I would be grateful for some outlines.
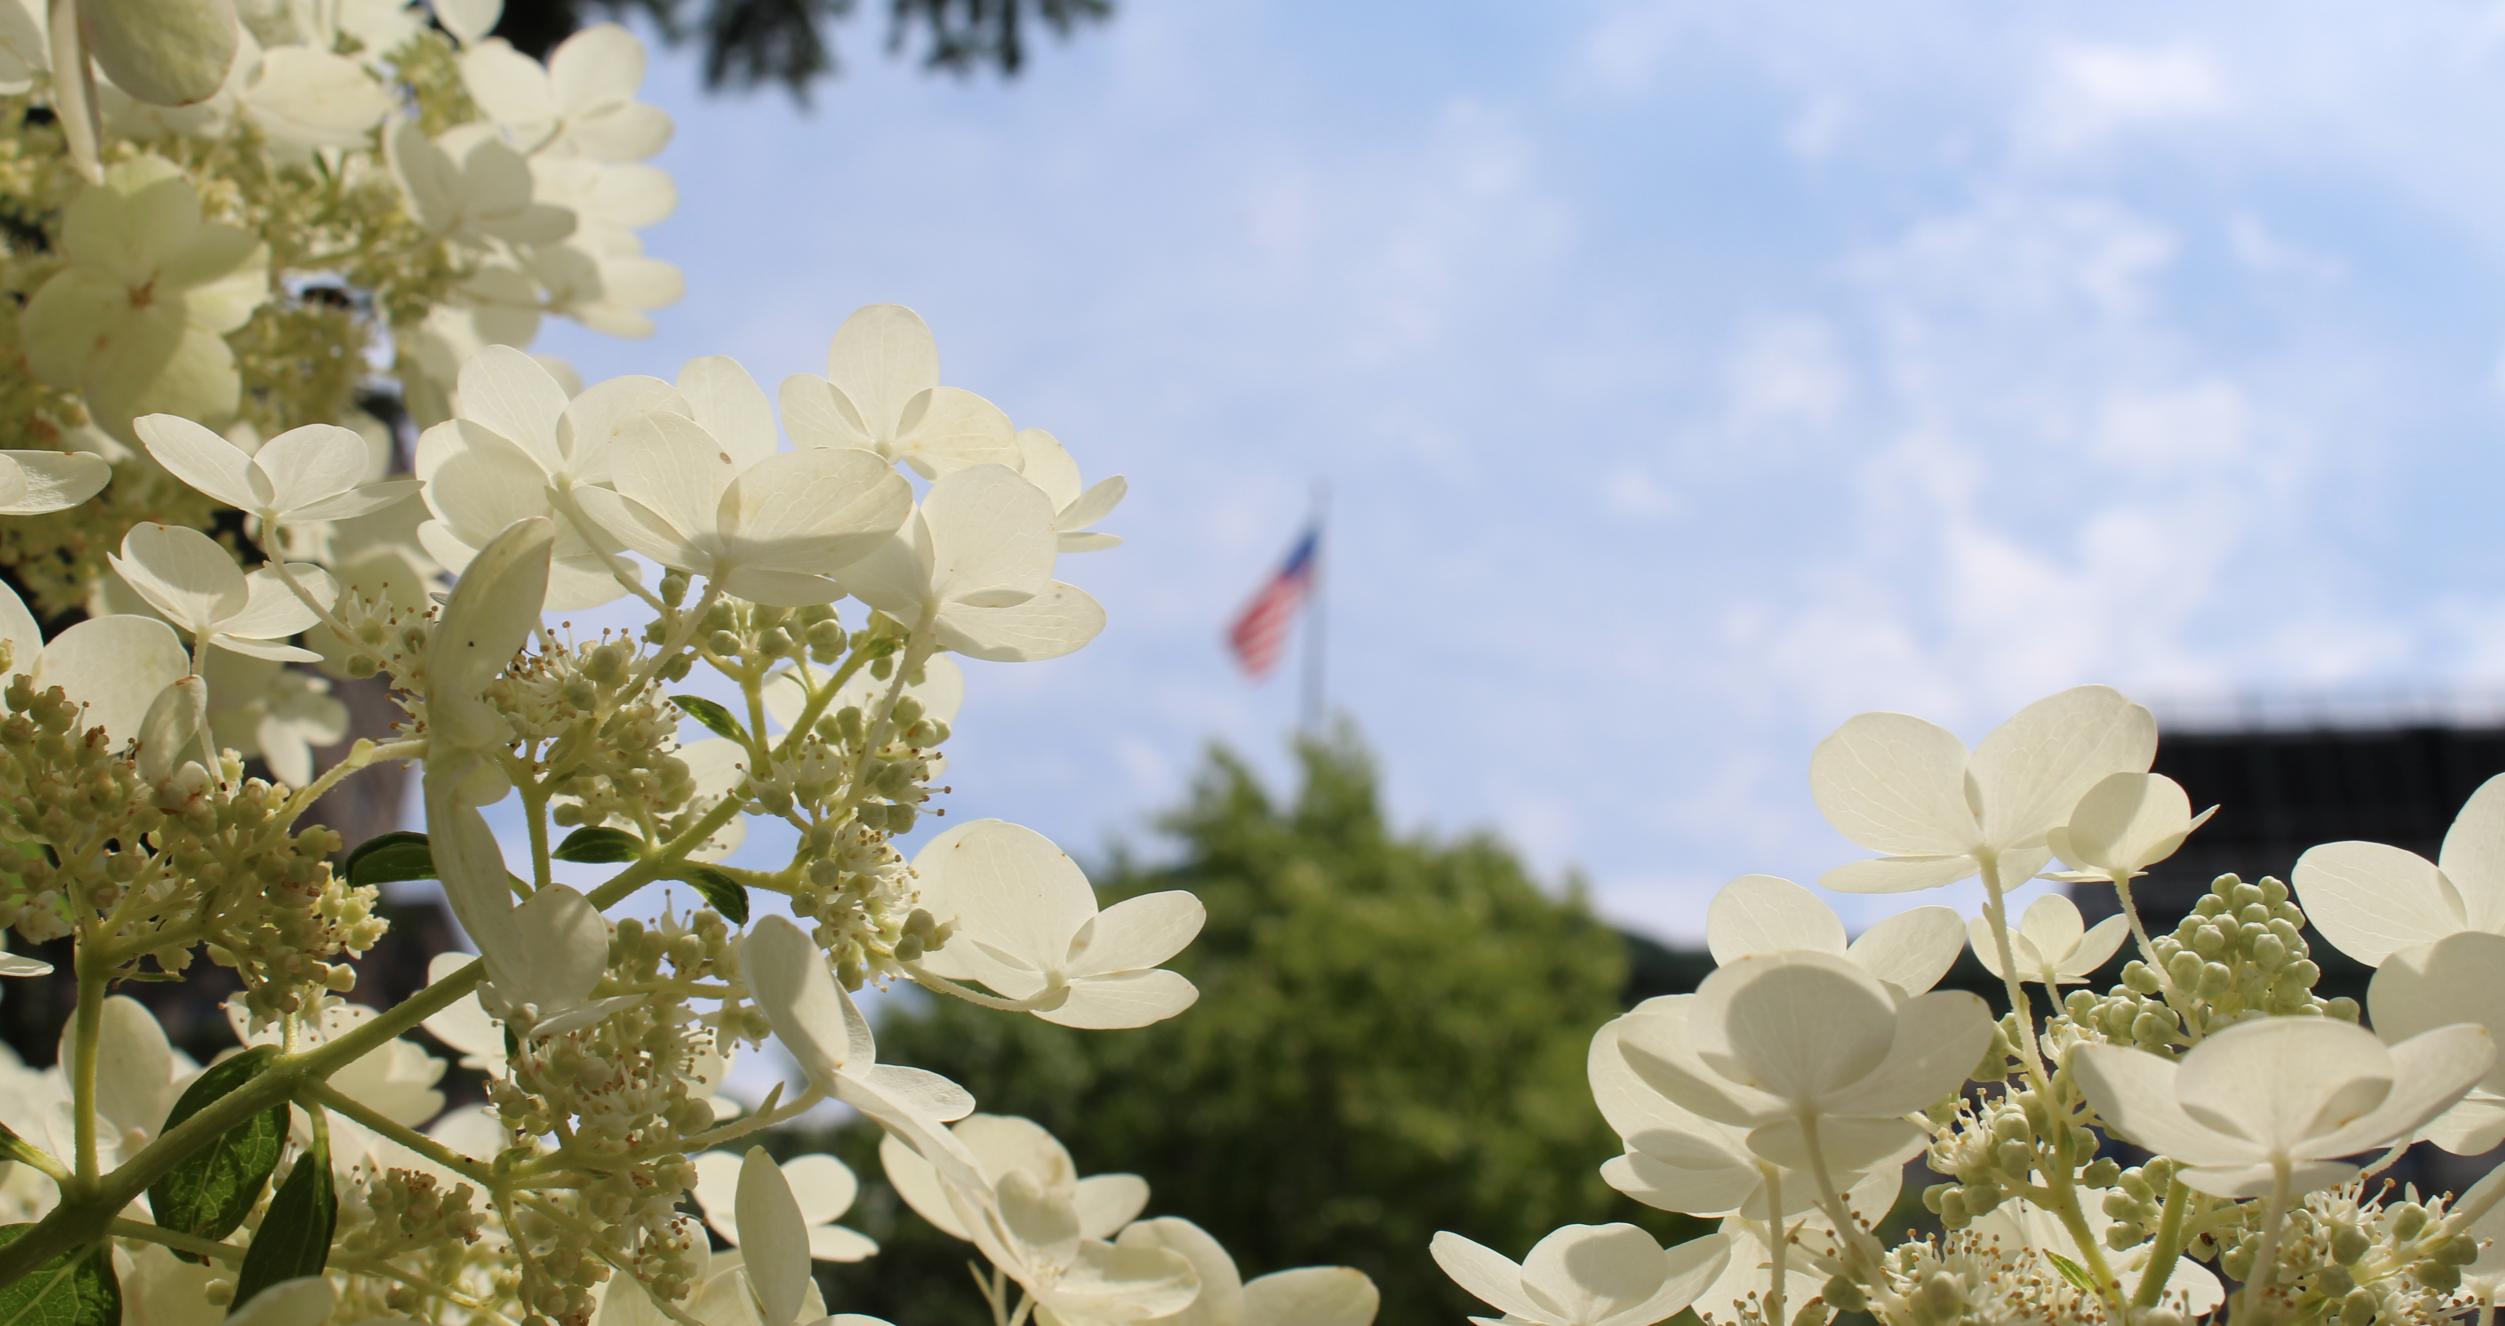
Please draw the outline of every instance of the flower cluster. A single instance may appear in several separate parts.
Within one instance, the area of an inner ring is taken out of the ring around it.
[[[2380,1176],[2420,1145],[2472,1157],[2505,1142],[2505,855],[2505,775],[2465,806],[2436,863],[2375,843],[2333,843],[2305,853],[2289,881],[2222,876],[2170,932],[2143,925],[2132,884],[2205,822],[2182,787],[2151,770],[2157,732],[2147,711],[2105,687],[2081,687],[2032,704],[1972,748],[1933,724],[1897,713],[1857,716],[1820,744],[1810,764],[1815,800],[1838,831],[1879,855],[1827,873],[1828,887],[1855,892],[1916,891],[1980,876],[1982,915],[1918,906],[1848,942],[1842,922],[1807,889],[1769,876],[1744,876],[1721,891],[1707,917],[1715,969],[1693,994],[1654,999],[1599,1029],[1588,1062],[1595,1101],[1625,1146],[1600,1172],[1619,1191],[1654,1208],[1721,1221],[1716,1234],[1663,1250],[1633,1226],[1567,1226],[1517,1266],[1453,1233],[1438,1236],[1433,1254],[1461,1286],[1502,1311],[1509,1326],[1647,1326],[1690,1308],[1707,1322],[1812,1326],[1848,1312],[1903,1326],[2006,1323],[2406,1323],[2488,1319],[2505,1280],[2505,1168],[2458,1195],[2424,1194]],[[2320,996],[2308,926],[2376,973],[2367,1002]],[[1974,995],[1932,989],[1966,947],[2006,991],[2001,1017]],[[1920,1193],[1937,1232],[1884,1231],[1909,1164],[1937,1177]],[[2091,927],[2069,896],[2045,894],[2014,915],[2009,895],[2038,876],[2114,902],[2111,916]],[[2115,984],[2098,986],[2128,942]]]
[[[234,6],[227,0],[54,0],[34,14],[0,0],[0,95],[9,96],[6,336],[25,364],[0,405],[22,447],[0,454],[0,605],[0,933],[0,977],[47,973],[26,945],[67,940],[78,994],[49,1067],[0,1066],[0,1316],[83,1326],[225,1317],[255,1326],[328,1322],[860,1326],[820,1302],[811,1266],[877,1252],[841,1224],[855,1181],[832,1157],[769,1158],[760,1139],[804,1110],[838,1102],[887,1130],[887,1169],[919,1211],[980,1250],[994,1321],[1367,1324],[1375,1292],[1356,1271],[1316,1267],[1252,1279],[1189,1222],[1150,1218],[1136,1178],[1078,1178],[1057,1143],[933,1073],[882,1061],[854,992],[896,982],[1077,1028],[1130,1029],[1183,1013],[1198,991],[1163,965],[1198,934],[1201,906],[1177,891],[1101,907],[1083,871],[1043,835],[996,819],[956,825],[908,850],[903,836],[945,813],[947,748],[978,666],[1066,656],[1102,630],[1103,609],[1062,575],[1064,556],[1108,547],[1122,480],[1087,483],[1061,441],[942,376],[930,331],[903,307],[864,308],[836,331],[826,369],[767,392],[728,358],[587,385],[519,348],[544,313],[631,335],[677,286],[633,235],[670,208],[668,179],[644,164],[671,126],[637,97],[641,49],[617,27],[588,28],[540,65],[491,37],[495,0]],[[382,886],[432,878],[478,952],[438,955],[420,992],[386,1008],[359,1002],[358,960],[383,937]],[[231,972],[234,1048],[202,1064],[179,1054],[130,983],[185,980],[203,959]],[[310,816],[333,787],[390,765],[419,773],[425,824],[350,847]],[[350,727],[330,680],[361,678],[396,704],[400,721],[320,760]],[[414,445],[355,407],[370,364],[391,362]],[[764,1052],[797,1064],[799,1078],[749,1102],[723,1089],[734,1062]],[[586,638],[549,616],[595,607],[634,620]],[[454,1066],[482,1082],[482,1103],[447,1108]]]
[[[0,390],[1,512],[48,515],[0,530],[0,558],[48,616],[89,607],[107,579],[98,560],[141,520],[205,526],[220,501],[250,513],[257,504],[174,481],[152,447],[138,455],[138,420],[157,413],[199,422],[248,456],[295,424],[354,423],[372,440],[370,468],[390,469],[389,439],[360,406],[381,393],[421,424],[445,417],[457,367],[488,344],[527,345],[548,315],[623,336],[649,333],[649,312],[679,297],[677,269],[644,253],[638,235],[676,206],[670,177],[647,162],[670,138],[670,118],[636,98],[645,62],[639,41],[614,24],[585,29],[540,64],[486,34],[500,14],[495,0],[421,8],[396,0],[234,6],[227,0],[12,2],[0,7],[0,119],[10,126],[0,166],[8,223],[0,241],[1,339],[28,370]],[[336,569],[377,542],[408,542],[388,520],[305,549]],[[432,561],[403,558],[402,593],[422,599]]]

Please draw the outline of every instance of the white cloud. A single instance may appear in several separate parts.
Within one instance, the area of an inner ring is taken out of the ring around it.
[[[2238,263],[2256,275],[2316,281],[2334,281],[2345,275],[2346,268],[2340,259],[2285,238],[2254,213],[2240,211],[2229,218],[2227,231],[2230,251]]]
[[[1784,128],[1783,145],[1795,156],[1808,161],[1819,161],[1832,156],[1844,142],[1853,122],[1852,106],[1844,97],[1820,93],[1807,99]]]
[[[1577,72],[1587,85],[1623,97],[1650,91],[1686,25],[1681,6],[1661,3],[1656,0],[1623,0],[1608,5],[1583,35],[1578,48]]]
[[[2140,47],[2058,39],[2046,54],[2047,76],[2034,113],[2034,131],[2053,147],[2079,146],[2128,129],[2167,124],[2216,114],[2228,107],[2229,97],[2224,75],[2209,53],[2189,44]]]
[[[2246,452],[2251,428],[2251,408],[2243,392],[2232,382],[2214,376],[2185,386],[2144,392],[2123,389],[2106,397],[2094,436],[2095,454],[2122,467],[2145,474],[2166,475],[2236,460]]]
[[[1622,466],[1610,472],[1602,483],[1603,504],[1611,513],[1636,520],[1659,520],[1678,514],[1682,505],[1648,471],[1631,466]]]
[[[1832,326],[1820,317],[1795,316],[1762,320],[1746,330],[1725,361],[1723,374],[1729,420],[1738,432],[1799,427],[1821,428],[1834,423],[1852,392],[1851,370],[1839,348]]]

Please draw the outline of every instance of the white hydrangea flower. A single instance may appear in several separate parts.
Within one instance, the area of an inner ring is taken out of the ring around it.
[[[428,7],[434,18],[458,45],[465,47],[474,45],[488,37],[502,16],[503,6],[501,0],[432,0]]]
[[[1112,1241],[1118,1249],[1163,1249],[1185,1258],[1197,1276],[1199,1288],[1189,1306],[1177,1313],[1148,1319],[1150,1326],[1367,1326],[1375,1319],[1380,1295],[1365,1275],[1348,1267],[1320,1266],[1274,1272],[1245,1283],[1231,1255],[1218,1241],[1192,1222],[1176,1216],[1129,1223]],[[1066,1311],[1055,1314],[1067,1326],[1115,1326],[1123,1318],[1077,1315]]]
[[[913,862],[924,906],[956,929],[946,945],[922,957],[920,971],[947,979],[979,982],[1049,1022],[1089,1029],[1135,1028],[1179,1014],[1197,999],[1191,981],[1160,966],[1188,945],[1205,921],[1205,910],[1195,896],[1180,889],[1140,895],[1099,912],[1094,891],[1074,861],[1042,834],[1001,820],[979,820],[954,827],[926,844]]]
[[[451,416],[420,434],[415,468],[434,518],[417,531],[427,552],[458,573],[492,540],[518,521],[541,516],[552,520],[552,562],[546,605],[556,611],[598,606],[625,594],[612,563],[619,544],[580,506],[580,493],[609,481],[615,440],[628,422],[655,410],[685,410],[671,384],[650,377],[622,376],[571,397],[545,365],[519,350],[495,345],[460,365]]]
[[[2114,1134],[2177,1161],[2180,1180],[2197,1191],[2231,1199],[2261,1196],[2278,1180],[2298,1194],[2346,1182],[2359,1168],[2343,1159],[2411,1137],[2485,1076],[2494,1059],[2493,1041],[2484,1027],[2451,1024],[2387,1046],[2370,1031],[2325,1017],[2264,1017],[2215,1032],[2176,1060],[2131,1047],[2090,1042],[2071,1050],[2067,1065],[2092,1107]]]
[[[872,1030],[848,994],[835,981],[824,952],[808,934],[787,918],[771,915],[757,922],[738,945],[742,974],[759,1009],[813,1086],[862,1113],[936,1163],[946,1162],[953,1179],[963,1182],[972,1176],[971,1164],[945,1126],[971,1112],[974,1099],[952,1081],[925,1070],[878,1063]]]
[[[812,1284],[810,1246],[805,1217],[781,1169],[762,1147],[751,1146],[740,1160],[735,1181],[734,1200],[736,1239],[761,1315],[762,1326],[789,1326],[797,1320]]]
[[[2375,972],[2369,986],[2367,1006],[2375,1033],[2388,1043],[2396,1044],[2455,1023],[2484,1027],[2492,1037],[2505,1036],[2505,935],[2484,931],[2465,931],[2390,955]],[[2462,1099],[2427,1124],[2422,1135],[2443,1149],[2459,1155],[2480,1155],[2505,1142],[2505,1063],[2494,1063]]]
[[[897,533],[843,573],[844,586],[856,596],[907,625],[930,630],[942,649],[991,661],[1028,661],[1064,656],[1093,639],[1105,622],[1102,606],[1081,590],[1051,578],[1058,547],[1051,504],[1041,490],[1004,466],[982,465],[954,471],[937,480]]]
[[[1055,508],[1059,550],[1066,553],[1106,549],[1120,544],[1119,537],[1091,530],[1093,525],[1111,513],[1127,493],[1127,480],[1117,475],[1085,487],[1077,464],[1054,435],[1040,428],[1026,428],[1015,434],[1021,451],[1020,473],[1045,492]]]
[[[2065,882],[2093,882],[2132,878],[2173,855],[2189,835],[2216,814],[2215,806],[2194,815],[2183,787],[2163,774],[2122,771],[2097,782],[2076,805],[2067,824],[2048,833],[2047,846],[2053,855],[2075,869],[2050,876]]]
[[[846,1263],[861,1261],[877,1253],[877,1243],[868,1237],[836,1223],[851,1206],[858,1192],[858,1180],[849,1167],[831,1154],[804,1154],[780,1163],[781,1175],[794,1198],[804,1228],[809,1256],[813,1260]],[[692,1158],[698,1178],[692,1194],[707,1224],[731,1246],[740,1246],[741,1234],[736,1212],[736,1199],[745,1166],[744,1157],[725,1151],[707,1151]]]
[[[1774,875],[1745,875],[1718,891],[1707,910],[1707,948],[1718,965],[1750,955],[1805,950],[1847,958],[1902,994],[1917,995],[1932,989],[1954,964],[1965,942],[1965,929],[1954,910],[1935,906],[1914,908],[1885,919],[1848,944],[1841,918],[1811,891]]]
[[[12,588],[0,583],[0,640],[8,644],[11,659],[6,676],[26,675],[38,691],[56,686],[85,711],[84,726],[104,728],[111,744],[134,738],[149,707],[163,690],[190,671],[190,658],[178,635],[162,621],[132,613],[98,616],[69,627],[46,643],[33,616]]]
[[[59,452],[35,450],[0,450],[0,515],[34,515],[70,509],[97,495],[111,478],[111,466],[103,457],[81,452]]]
[[[212,779],[205,763],[188,757],[205,753],[209,703],[205,679],[195,674],[176,679],[155,697],[144,714],[133,747],[136,773],[144,780],[162,790],[170,784],[188,791],[204,788]]]
[[[244,573],[224,548],[197,530],[146,522],[131,527],[118,554],[107,554],[110,567],[176,629],[208,645],[251,656],[282,661],[316,661],[316,652],[283,642],[317,624],[320,613],[291,590],[274,567]],[[308,563],[289,566],[286,572],[324,605],[336,598],[337,586],[326,570]]]
[[[330,50],[291,44],[266,50],[240,96],[241,108],[252,123],[277,144],[303,150],[365,147],[394,106],[393,94],[363,62]]]
[[[528,158],[533,195],[539,202],[573,213],[577,231],[593,253],[640,253],[632,235],[666,220],[675,210],[678,196],[674,180],[665,170],[647,164],[606,162],[587,157],[541,154]]]
[[[2156,727],[2148,711],[2107,687],[2087,685],[2034,702],[1988,735],[1971,752],[1953,733],[1909,714],[1869,713],[1854,717],[1819,744],[1811,759],[1812,792],[1821,812],[1846,838],[1883,856],[1837,868],[1821,878],[1822,885],[1847,892],[1905,891],[1945,885],[1978,873],[1983,856],[1995,857],[2004,887],[2029,879],[2048,860],[2047,836],[2068,821],[2083,796],[2110,773],[2147,771],[2154,754]]]
[[[1685,1309],[1721,1273],[1730,1253],[1725,1242],[1711,1238],[1696,1239],[1666,1251],[1639,1227],[1624,1224],[1568,1225],[1540,1239],[1521,1264],[1451,1231],[1437,1233],[1430,1247],[1435,1261],[1459,1286],[1504,1313],[1504,1322],[1521,1326],[1651,1326]]]
[[[684,275],[674,264],[647,256],[637,235],[620,229],[596,226],[581,228],[564,242],[534,247],[522,255],[523,266],[541,290],[546,308],[607,335],[636,338],[651,336],[656,327],[648,312],[673,304],[684,295]]]
[[[642,43],[624,28],[607,22],[584,27],[556,46],[544,67],[497,37],[470,42],[461,59],[465,86],[482,111],[528,153],[556,148],[605,161],[631,162],[653,157],[669,140],[674,126],[665,111],[637,99],[648,61]]]
[[[996,465],[1017,469],[1025,459],[1013,425],[997,406],[970,391],[941,385],[937,349],[927,325],[912,310],[894,305],[870,305],[854,312],[837,332],[828,351],[828,376],[796,375],[783,381],[779,395],[786,425],[800,444],[841,449],[865,448],[932,479],[969,466]]]
[[[268,252],[249,231],[204,220],[193,184],[176,166],[160,157],[142,156],[117,163],[102,183],[83,190],[66,208],[58,235],[64,265],[30,299],[23,313],[22,342],[35,375],[57,387],[81,394],[99,426],[127,438],[135,416],[157,412],[221,421],[235,414],[241,389],[235,359],[223,336],[241,327],[268,297]]]
[[[420,227],[466,245],[483,246],[491,241],[530,245],[559,242],[574,232],[576,220],[572,210],[537,199],[536,177],[530,160],[484,125],[461,125],[431,140],[415,119],[402,118],[382,135],[387,161]]]
[[[584,510],[620,543],[669,567],[704,576],[732,594],[759,603],[791,607],[829,603],[843,591],[829,576],[885,544],[911,510],[910,486],[868,451],[808,448],[779,452],[773,417],[764,395],[736,362],[717,357],[693,362],[682,372],[678,386],[692,413],[653,411],[623,423],[611,452],[611,489],[585,488],[575,493]]]
[[[426,729],[428,744],[421,784],[433,860],[449,906],[473,941],[504,931],[514,908],[503,855],[479,808],[503,797],[511,784],[498,758],[513,739],[509,723],[481,695],[486,685],[502,671],[539,625],[555,528],[545,516],[520,521],[488,543],[454,587],[431,636],[427,658]]]
[[[76,0],[78,26],[98,69],[131,97],[160,105],[185,105],[213,95],[224,82],[238,52],[241,32],[232,0]]]
[[[2289,880],[2308,919],[2341,952],[2371,968],[2395,954],[2466,930],[2505,934],[2505,774],[2485,781],[2468,800],[2445,835],[2436,863],[2401,848],[2360,841],[2343,841],[2313,847],[2301,855]]]
[[[1885,1158],[1902,1156],[1927,1133],[1904,1117],[1953,1096],[1991,1042],[1993,1021],[1986,1005],[1971,993],[1938,991],[1903,999],[1849,960],[1820,952],[1798,951],[1747,956],[1718,968],[1701,983],[1683,1019],[1655,1016],[1629,1020],[1622,1032],[1623,1054],[1645,1084],[1685,1110],[1746,1131],[1749,1152],[1783,1168],[1809,1170],[1817,1156],[1836,1173],[1864,1171]]]
[[[272,660],[221,650],[213,651],[203,663],[209,698],[208,720],[219,745],[247,755],[259,754],[279,780],[300,788],[313,779],[314,748],[339,744],[350,735],[350,716],[346,705],[331,693],[328,681],[300,669],[287,668]]]
[[[1749,1153],[1746,1128],[1711,1119],[1679,1105],[1648,1084],[1627,1059],[1625,1044],[1630,1035],[1649,1043],[1685,1044],[1693,994],[1651,998],[1599,1029],[1587,1054],[1587,1076],[1596,1104],[1627,1150],[1602,1166],[1602,1176],[1613,1188],[1650,1206],[1708,1218],[1737,1215],[1760,1221],[1799,1216],[1813,1209],[1820,1195],[1806,1175],[1776,1175],[1779,1195],[1768,1187],[1765,1161]],[[1876,1161],[1872,1172],[1891,1174],[1923,1144],[1915,1137],[1899,1152]],[[1837,1174],[1838,1183],[1853,1187],[1855,1178]]]
[[[1000,1269],[1028,1290],[1044,1311],[1069,1320],[1143,1321],[1167,1317],[1190,1307],[1200,1286],[1192,1261],[1152,1239],[1121,1245],[1107,1240],[1140,1212],[1148,1196],[1145,1183],[1132,1175],[1101,1175],[1081,1180],[1058,1141],[1027,1119],[977,1114],[957,1123],[950,1136],[975,1166],[971,1179],[938,1169],[913,1148],[891,1137],[882,1143],[881,1159],[891,1184],[913,1209],[944,1232],[973,1243]]]
[[[1108,1239],[1139,1216],[1150,1196],[1147,1183],[1136,1175],[1120,1173],[1080,1177],[1066,1148],[1047,1130],[1024,1117],[979,1113],[958,1120],[949,1131],[975,1166],[979,1192],[987,1192],[1010,1174],[1023,1174],[1043,1189],[1069,1188],[1080,1234],[1083,1238]],[[975,1241],[974,1226],[983,1209],[980,1197],[951,1187],[932,1163],[904,1141],[892,1137],[882,1140],[880,1155],[883,1169],[901,1199],[936,1228],[960,1240]]]
[[[328,424],[307,425],[283,432],[251,449],[185,418],[160,412],[136,419],[133,427],[152,458],[187,485],[266,524],[347,519],[374,513],[417,493],[420,484],[415,479],[383,480],[372,474],[373,448],[367,438],[352,429]]]
[[[2129,917],[2118,913],[2088,929],[2075,903],[2055,893],[2035,900],[2011,929],[2008,938],[2017,970],[2014,978],[2054,986],[2085,983],[2110,960],[2129,936]],[[1996,978],[2013,975],[2003,971],[1989,923],[1978,917],[1968,923],[1970,941],[1979,960]]]

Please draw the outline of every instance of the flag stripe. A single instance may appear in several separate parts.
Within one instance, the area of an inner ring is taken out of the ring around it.
[[[1281,567],[1252,597],[1229,628],[1227,640],[1240,668],[1251,678],[1263,678],[1276,666],[1298,612],[1311,590],[1319,530],[1307,529]]]

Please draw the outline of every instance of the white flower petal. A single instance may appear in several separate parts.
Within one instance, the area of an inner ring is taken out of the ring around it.
[[[1048,1022],[1080,1029],[1109,1030],[1137,1028],[1178,1015],[1196,1002],[1198,990],[1187,978],[1164,968],[1088,978],[1071,984],[1066,999],[1056,1007],[1038,1010],[1036,1016]]]
[[[1908,994],[1920,994],[1934,987],[1955,963],[1967,940],[1966,927],[1952,908],[1921,906],[1884,919],[1853,940],[1846,955],[1876,978]]]
[[[863,421],[876,436],[892,437],[908,400],[940,382],[936,343],[924,321],[910,309],[895,305],[870,305],[854,312],[837,331],[828,351],[828,378],[859,410]]]
[[[39,687],[59,686],[72,703],[84,706],[83,725],[103,727],[115,742],[135,735],[149,705],[164,688],[189,671],[189,658],[178,636],[163,622],[136,615],[110,615],[75,624],[44,647],[33,679]]]
[[[1969,768],[1982,794],[1984,833],[1997,849],[2039,845],[2050,828],[2067,823],[2074,808],[2094,785],[2113,772],[2146,772],[2155,753],[2156,729],[2151,713],[2107,686],[2081,686],[2032,703],[1985,737],[1975,748]]]
[[[224,436],[190,420],[161,412],[136,418],[132,427],[152,458],[182,482],[228,506],[249,511],[259,510],[267,494],[256,494],[250,478],[254,458]]]
[[[1054,969],[1068,959],[1073,938],[1096,914],[1096,899],[1083,873],[1065,853],[1040,833],[1005,821],[988,819],[959,825],[932,839],[913,859],[924,903],[941,920],[955,920],[960,936],[980,937],[1023,958],[1040,970]],[[951,973],[953,940],[923,960],[925,967],[944,976]]]
[[[1952,733],[1916,717],[1893,713],[1864,713],[1849,720],[1817,745],[1811,764],[1812,793],[1822,813],[1845,837],[1871,850],[1893,855],[1954,856],[1966,853],[1978,843],[1979,831],[1965,792],[1966,747]]]
[[[964,656],[996,662],[1038,661],[1064,656],[1086,645],[1101,632],[1107,620],[1103,607],[1094,599],[1074,586],[1055,581],[1037,595],[1013,606],[985,608],[951,604],[937,617],[935,635],[942,647]],[[847,586],[857,585],[858,564],[843,573]],[[856,586],[854,593],[869,596]]]
[[[1102,911],[1084,926],[1069,955],[1068,971],[1071,976],[1090,976],[1154,968],[1176,955],[1199,933],[1207,915],[1201,901],[1188,891],[1172,890],[1133,897]]]
[[[2394,952],[2435,941],[2468,927],[2464,904],[2452,885],[2433,863],[2402,849],[2357,840],[2319,845],[2300,855],[2290,881],[2306,917],[2338,950],[2369,967],[2378,965]]]
[[[1737,878],[1714,895],[1707,912],[1708,948],[1716,963],[1725,963],[1747,954],[1799,949],[1840,954],[1846,951],[1845,927],[1835,913],[1813,894],[1793,882],[1771,875],[1752,874]]]
[[[180,630],[195,633],[207,630],[243,610],[250,596],[244,574],[225,549],[197,530],[144,521],[128,530],[118,554],[108,554],[108,560],[117,574]]]
[[[782,1171],[763,1147],[751,1146],[742,1158],[735,1198],[736,1219],[743,1261],[759,1303],[765,1326],[788,1326],[797,1319],[811,1276],[807,1226]]]

